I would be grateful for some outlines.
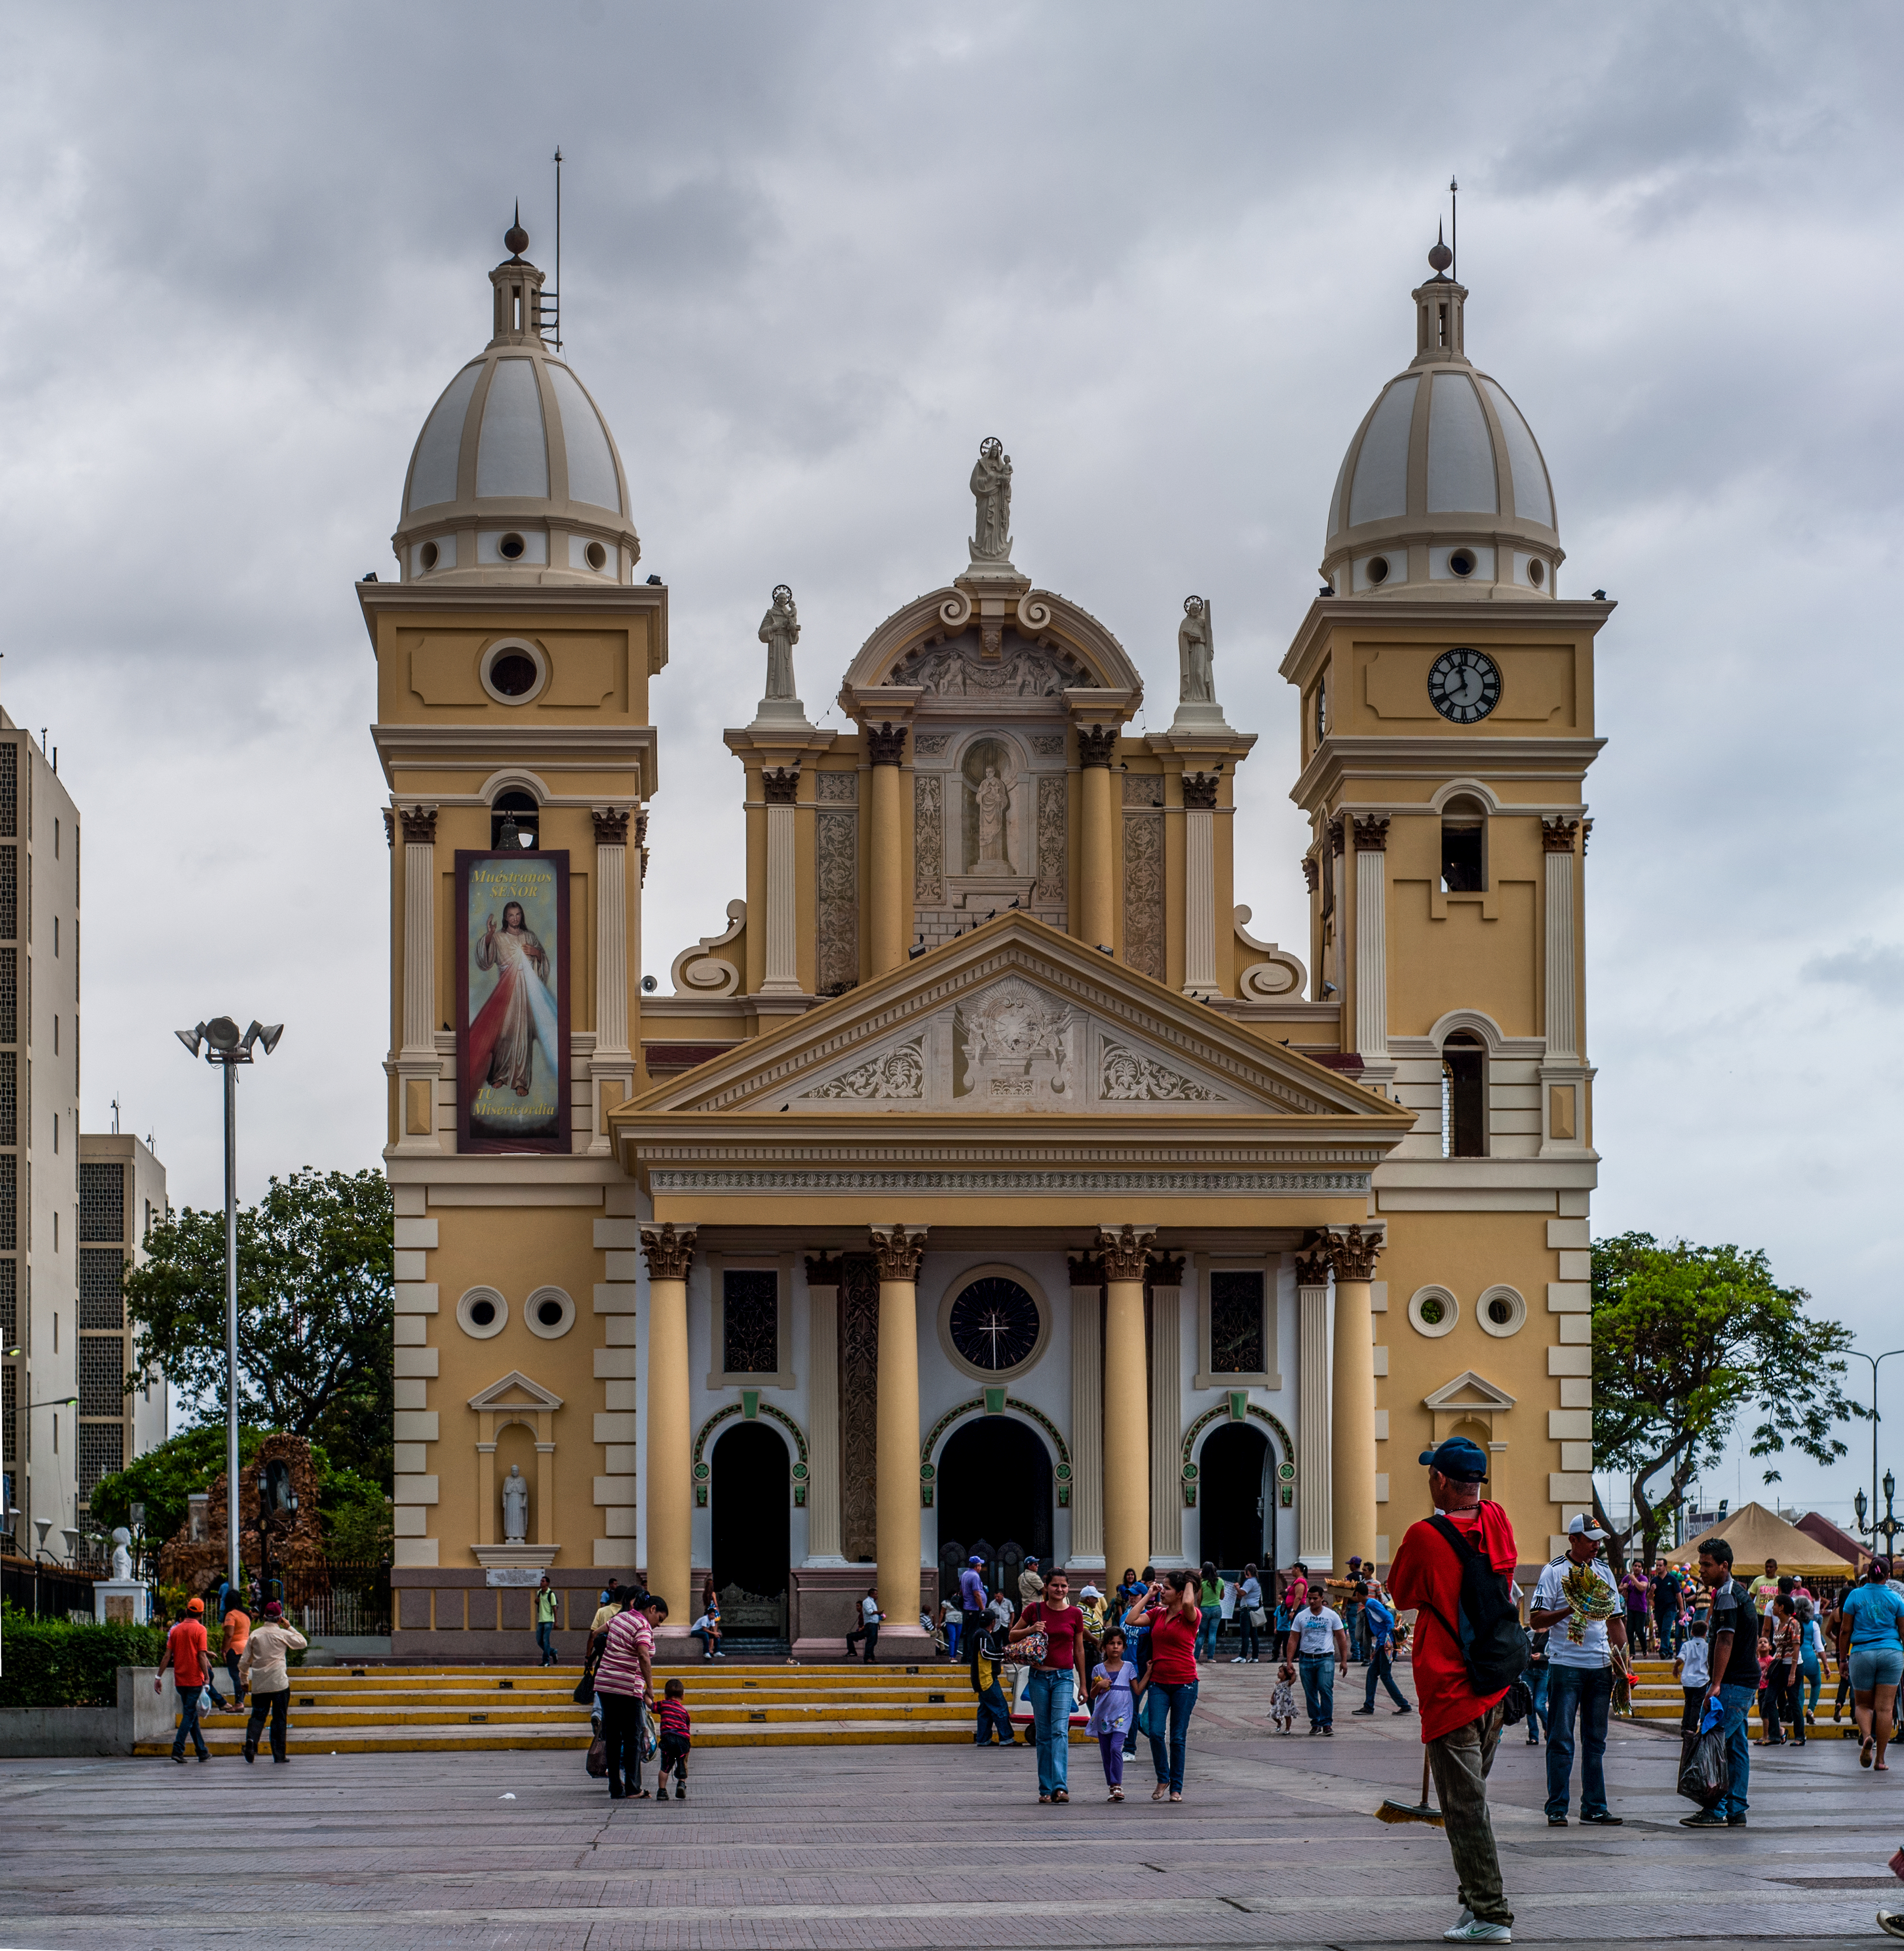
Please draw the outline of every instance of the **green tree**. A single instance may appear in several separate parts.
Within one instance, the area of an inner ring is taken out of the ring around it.
[[[385,1486],[391,1480],[394,1281],[392,1200],[388,1183],[379,1172],[319,1173],[307,1168],[270,1184],[264,1200],[238,1214],[238,1382],[241,1423],[297,1434],[322,1443],[340,1465]],[[127,1269],[124,1284],[128,1317],[138,1333],[141,1369],[127,1379],[129,1391],[161,1371],[205,1422],[222,1421],[226,1397],[223,1214],[186,1208],[151,1229],[146,1264]]]
[[[1756,1408],[1749,1454],[1771,1458],[1791,1447],[1828,1466],[1848,1452],[1834,1432],[1840,1422],[1866,1414],[1840,1387],[1852,1337],[1843,1325],[1806,1314],[1806,1291],[1774,1283],[1764,1252],[1727,1244],[1709,1248],[1634,1232],[1598,1241],[1593,1245],[1593,1434],[1597,1468],[1627,1477],[1633,1486],[1634,1521],[1623,1531],[1608,1522],[1596,1491],[1595,1508],[1611,1535],[1609,1556],[1622,1565],[1636,1533],[1648,1564],[1699,1471],[1715,1464],[1742,1416]]]

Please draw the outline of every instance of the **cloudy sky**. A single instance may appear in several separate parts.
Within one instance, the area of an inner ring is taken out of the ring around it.
[[[370,658],[351,585],[384,573],[409,449],[437,392],[487,336],[489,269],[517,196],[538,261],[552,261],[551,149],[563,146],[567,348],[619,437],[649,570],[672,585],[673,662],[654,691],[663,754],[646,932],[655,975],[741,891],[739,775],[718,739],[760,688],[754,625],[776,580],[799,592],[802,690],[816,717],[871,626],[961,566],[975,443],[995,431],[1014,454],[1019,565],[1101,617],[1130,649],[1166,716],[1182,595],[1211,594],[1228,715],[1263,736],[1241,782],[1255,932],[1302,943],[1294,704],[1275,669],[1314,588],[1328,498],[1344,447],[1378,386],[1412,351],[1409,292],[1457,173],[1470,351],[1513,392],[1546,448],[1568,556],[1561,588],[1621,601],[1601,642],[1588,993],[1603,1171],[1594,1225],[1757,1244],[1874,1351],[1903,1340],[1896,1152],[1874,1056],[1899,1029],[1904,896],[1888,825],[1904,680],[1886,578],[1899,572],[1900,15],[1887,7],[1224,6],[542,5],[33,8],[8,0],[0,108],[13,292],[0,345],[0,504],[11,545],[0,703],[56,745],[86,832],[85,1119],[155,1134],[179,1203],[218,1196],[216,1087],[169,1032],[218,1010],[288,1021],[284,1045],[243,1088],[242,1188],[297,1166],[373,1165],[382,1135],[387,907]],[[1787,1467],[1781,1495],[1848,1506],[1854,1475]],[[1753,1495],[1756,1470],[1728,1466],[1714,1494]],[[1904,1359],[1884,1371],[1887,1403],[1904,1418]]]

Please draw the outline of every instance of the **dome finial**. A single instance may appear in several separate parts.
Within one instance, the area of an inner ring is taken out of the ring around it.
[[[1441,223],[1437,220],[1437,236],[1436,243],[1428,253],[1428,261],[1432,270],[1438,274],[1446,272],[1452,261],[1452,254],[1443,239],[1443,233]]]
[[[529,235],[521,225],[520,217],[520,198],[516,201],[513,220],[504,239],[505,245],[516,258],[519,258],[529,242]]]

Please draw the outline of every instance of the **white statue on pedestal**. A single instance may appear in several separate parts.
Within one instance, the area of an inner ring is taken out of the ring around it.
[[[113,1546],[111,1559],[111,1578],[116,1581],[130,1581],[133,1575],[130,1547],[131,1538],[130,1531],[123,1526],[114,1529],[111,1535]]]
[[[755,723],[806,726],[804,708],[797,694],[792,648],[800,638],[801,628],[791,589],[785,584],[775,586],[771,606],[762,620],[757,635],[768,649],[765,690],[757,710]]]
[[[985,779],[975,790],[975,797],[978,815],[979,857],[975,871],[982,874],[1004,874],[1011,870],[1007,844],[1007,823],[1010,805],[1010,790],[999,778],[995,767],[988,767]]]
[[[529,1486],[518,1466],[513,1465],[502,1487],[504,1542],[510,1544],[526,1544],[529,1507]]]
[[[1180,672],[1179,702],[1171,729],[1178,732],[1204,730],[1221,732],[1229,730],[1216,696],[1213,671],[1213,631],[1211,606],[1207,599],[1194,594],[1185,599],[1178,641]]]
[[[1012,538],[1010,535],[1012,463],[997,437],[988,437],[982,443],[969,482],[976,504],[975,533],[969,546],[972,562],[1009,566]]]

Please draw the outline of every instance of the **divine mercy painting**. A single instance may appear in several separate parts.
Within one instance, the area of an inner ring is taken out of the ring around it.
[[[457,853],[457,922],[460,951],[458,981],[459,1148],[467,1151],[567,1151],[570,1144],[566,1064],[568,1038],[567,852],[476,853]]]

